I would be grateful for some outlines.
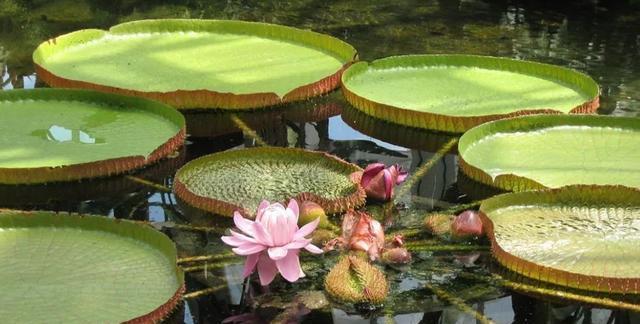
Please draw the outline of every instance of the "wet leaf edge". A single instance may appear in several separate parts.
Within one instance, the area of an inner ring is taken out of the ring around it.
[[[21,184],[33,184],[69,181],[91,178],[104,177],[137,169],[153,163],[167,156],[181,147],[184,143],[186,135],[186,125],[184,117],[174,109],[161,103],[141,98],[131,97],[86,90],[60,89],[35,89],[23,90],[6,90],[0,93],[0,101],[45,100],[62,100],[104,103],[114,105],[124,104],[133,107],[132,109],[143,109],[163,117],[179,127],[179,131],[171,137],[163,144],[157,148],[148,156],[128,156],[91,162],[51,167],[21,168],[0,168],[0,184],[16,185]]]
[[[333,214],[340,213],[352,208],[356,208],[363,205],[366,199],[366,194],[360,183],[362,168],[327,153],[296,148],[264,147],[257,147],[210,154],[191,161],[178,170],[174,178],[173,189],[174,194],[188,204],[201,210],[219,215],[231,217],[236,210],[246,217],[252,217],[255,212],[225,201],[198,195],[189,190],[188,186],[180,180],[182,174],[195,164],[226,159],[244,159],[251,155],[262,155],[267,154],[290,155],[309,160],[323,159],[350,173],[344,173],[354,185],[354,191],[349,195],[336,199],[328,199],[312,193],[306,192],[301,193],[291,198],[301,201],[312,201],[322,206],[326,213]]]
[[[608,127],[631,129],[635,131],[640,131],[640,124],[638,118],[632,117],[607,116],[601,115],[536,115],[534,116],[523,116],[499,120],[486,123],[473,128],[462,135],[458,144],[460,170],[470,179],[497,189],[518,192],[532,190],[546,189],[547,187],[533,179],[513,174],[500,174],[493,179],[490,175],[464,158],[466,149],[474,143],[491,134],[502,132],[514,132],[531,131],[542,128],[556,126],[574,125],[579,126]]]
[[[497,242],[495,236],[494,225],[489,215],[493,211],[503,207],[521,204],[527,205],[538,204],[545,206],[554,205],[568,205],[611,206],[623,207],[630,206],[639,206],[640,196],[640,189],[621,186],[572,185],[556,189],[541,190],[502,194],[483,201],[480,207],[480,215],[487,236],[491,242],[491,250],[494,257],[499,263],[508,269],[522,275],[536,280],[572,288],[602,292],[629,293],[640,294],[640,278],[618,278],[584,275],[541,265],[520,258],[504,250]]]
[[[0,209],[0,227],[36,227],[49,226],[54,227],[58,226],[75,227],[100,231],[104,231],[141,241],[155,248],[167,257],[168,263],[174,265],[178,289],[164,304],[160,305],[150,312],[127,321],[124,323],[157,323],[168,317],[176,308],[181,300],[186,288],[184,280],[184,274],[177,264],[177,250],[174,243],[164,234],[148,226],[138,224],[129,220],[112,219],[102,216],[60,212],[40,211],[26,211],[6,209]]]
[[[350,66],[358,57],[356,49],[340,39],[327,35],[297,28],[266,23],[225,20],[177,19],[151,19],[123,23],[112,27],[107,31],[96,29],[86,29],[73,32],[50,39],[40,44],[33,54],[33,59],[37,75],[50,86],[64,88],[81,88],[147,98],[163,102],[179,109],[202,109],[215,108],[231,110],[253,109],[302,100],[332,91],[340,85],[340,79],[344,70]],[[58,76],[45,68],[44,60],[59,49],[100,38],[108,34],[122,34],[144,32],[163,32],[193,30],[247,34],[279,39],[298,43],[328,52],[345,62],[340,70],[315,82],[297,87],[281,97],[274,93],[235,94],[230,92],[219,92],[212,90],[178,90],[166,92],[147,92],[103,85],[86,81],[69,79]]]
[[[487,56],[469,55],[452,55],[431,54],[427,55],[413,55],[393,56],[377,60],[370,63],[364,62],[355,63],[345,70],[341,79],[343,95],[349,103],[364,113],[371,116],[398,124],[413,127],[451,133],[462,133],[473,127],[490,121],[517,116],[539,114],[564,114],[555,109],[528,109],[524,108],[508,114],[500,114],[469,116],[453,116],[441,114],[417,111],[380,103],[360,96],[350,90],[348,84],[350,79],[357,75],[365,72],[369,69],[400,67],[415,67],[435,65],[462,66],[473,66],[521,73],[533,76],[551,78],[573,86],[590,95],[591,99],[573,108],[569,114],[592,114],[596,112],[599,106],[599,98],[600,90],[596,82],[590,77],[578,71],[558,66],[535,62]]]

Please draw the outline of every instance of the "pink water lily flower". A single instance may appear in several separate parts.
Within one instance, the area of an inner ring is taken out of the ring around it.
[[[247,256],[242,277],[247,277],[257,268],[261,284],[265,286],[271,283],[278,272],[289,282],[294,282],[304,275],[299,262],[299,251],[303,248],[312,253],[318,254],[324,252],[311,243],[311,239],[305,238],[316,229],[320,220],[319,218],[299,228],[298,226],[299,208],[298,203],[292,198],[286,208],[280,203],[271,204],[264,199],[259,206],[255,221],[244,218],[239,212],[235,212],[233,219],[236,226],[242,233],[231,231],[231,236],[224,236],[220,238],[227,244],[233,246],[233,252],[239,255]]]
[[[388,167],[381,163],[372,163],[367,166],[364,171],[361,180],[361,184],[365,191],[368,197],[374,199],[382,201],[389,201],[393,196],[395,186],[403,183],[409,174],[396,164]]]

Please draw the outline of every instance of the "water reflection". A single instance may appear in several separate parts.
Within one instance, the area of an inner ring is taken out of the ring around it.
[[[105,140],[101,138],[97,138],[93,137],[86,132],[82,130],[76,129],[71,129],[61,126],[57,125],[53,125],[47,129],[41,130],[35,130],[30,135],[42,138],[49,141],[61,143],[69,142],[83,144],[100,144],[105,143]]]

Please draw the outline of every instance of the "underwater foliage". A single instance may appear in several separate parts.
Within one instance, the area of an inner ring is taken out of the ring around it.
[[[460,139],[458,150],[460,154],[460,170],[470,178],[478,182],[504,190],[521,191],[534,189],[553,188],[576,184],[597,185],[622,185],[640,188],[640,149],[640,125],[637,118],[604,116],[552,115],[537,115],[501,120],[481,125],[465,133]]]
[[[353,255],[347,255],[342,257],[338,263],[333,267],[326,277],[324,285],[326,292],[333,298],[338,301],[346,303],[366,303],[374,305],[379,305],[383,303],[388,293],[389,287],[384,274],[378,269],[372,265],[364,258]]]
[[[270,284],[278,272],[289,282],[294,282],[305,276],[300,265],[299,256],[300,249],[304,249],[312,253],[321,254],[323,251],[311,243],[311,239],[305,238],[315,230],[319,223],[319,218],[301,227],[298,226],[299,208],[297,201],[292,198],[286,208],[279,203],[270,204],[266,199],[260,203],[256,215],[255,221],[247,220],[238,212],[234,213],[233,219],[236,226],[242,233],[231,230],[231,236],[221,236],[222,241],[229,245],[234,246],[233,253],[247,257],[243,272],[243,278],[248,277],[257,267],[261,285],[265,286]]]
[[[466,55],[408,55],[388,57],[371,62],[359,62],[348,68],[342,76],[343,94],[354,107],[371,116],[398,124],[414,127],[453,133],[460,133],[485,122],[512,116],[541,113],[594,113],[599,105],[599,88],[593,79],[579,72],[565,68],[546,64],[494,57]]]
[[[325,153],[292,148],[265,147],[227,151],[209,155],[190,161],[177,172],[173,189],[177,196],[191,205],[203,210],[231,217],[235,210],[246,216],[253,215],[261,200],[265,199],[274,202],[285,202],[292,198],[301,201],[311,201],[317,203],[329,214],[337,213],[362,205],[365,201],[365,192],[359,184],[362,170],[357,166]]]
[[[41,44],[33,54],[37,75],[52,87],[83,88],[150,98],[184,109],[201,108],[244,109],[261,107],[305,99],[325,93],[337,87],[343,70],[357,57],[355,49],[346,43],[334,37],[296,28],[256,22],[191,19],[153,19],[125,23],[111,27],[108,31],[93,29],[82,30],[56,37]]]
[[[0,212],[0,241],[13,243],[0,245],[0,283],[2,287],[0,317],[6,322],[56,322],[65,323],[81,321],[112,323],[132,321],[140,323],[159,322],[172,312],[182,299],[184,284],[183,272],[176,266],[177,254],[175,245],[167,236],[147,226],[128,221],[110,219],[106,217],[47,212],[29,212],[5,210]]]

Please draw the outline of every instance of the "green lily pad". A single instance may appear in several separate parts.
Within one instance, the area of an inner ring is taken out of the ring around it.
[[[168,315],[181,299],[184,288],[183,272],[176,266],[176,248],[169,238],[149,227],[126,221],[118,221],[104,217],[61,214],[50,212],[27,212],[6,210],[0,212],[0,271],[0,283],[2,287],[0,315],[4,322],[45,323],[116,323],[134,320],[141,322],[156,322]]]
[[[20,184],[65,181],[96,177],[125,172],[154,162],[173,152],[183,144],[185,133],[183,117],[171,107],[144,99],[80,90],[36,89],[6,91],[0,92],[0,111],[3,121],[0,125],[0,184]]]
[[[554,188],[572,184],[619,185],[640,188],[640,123],[637,118],[602,116],[539,115],[521,117],[496,121],[479,126],[467,132],[461,137],[458,147],[461,159],[461,170],[472,179],[491,186],[506,190],[519,191],[549,187]]]
[[[599,90],[597,85],[590,77],[570,69],[539,63],[492,57],[465,55],[412,55],[389,57],[368,63],[360,62],[351,66],[342,76],[343,92],[347,100],[358,109],[371,116],[408,126],[447,132],[460,133],[485,122],[511,116],[538,113],[593,113],[599,105]]]
[[[91,88],[106,91],[141,96],[159,100],[179,108],[254,108],[303,99],[330,91],[338,86],[343,69],[355,59],[357,53],[353,47],[333,37],[305,30],[271,24],[237,21],[213,20],[162,19],[129,22],[112,27],[109,31],[91,29],[78,31],[55,38],[41,44],[33,54],[38,76],[54,87]]]
[[[253,215],[261,201],[265,199],[272,202],[285,202],[289,199],[294,198],[300,201],[309,200],[317,203],[323,207],[327,213],[337,213],[362,205],[365,201],[364,189],[360,185],[362,170],[357,166],[325,153],[291,148],[256,148],[228,151],[208,155],[189,162],[178,171],[175,177],[173,189],[177,196],[189,204],[202,210],[230,217],[236,209],[247,216]]]
[[[559,189],[505,194],[484,201],[480,208],[485,228],[492,243],[492,251],[497,260],[508,269],[534,279],[579,289],[623,293],[640,293],[640,251],[637,247],[640,243],[640,190],[621,186],[570,186]]]

